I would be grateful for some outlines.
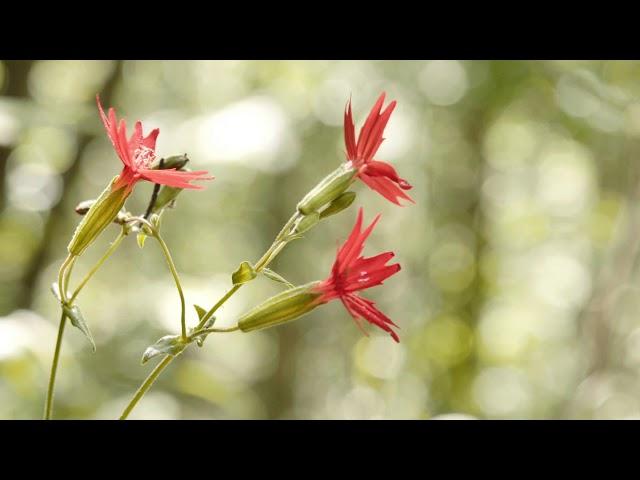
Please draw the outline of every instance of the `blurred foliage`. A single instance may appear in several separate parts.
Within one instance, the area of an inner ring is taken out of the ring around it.
[[[380,211],[383,216],[364,253],[395,250],[403,271],[367,295],[401,327],[399,345],[371,326],[369,338],[362,335],[338,301],[288,325],[260,332],[211,335],[202,349],[190,348],[163,376],[131,416],[139,418],[640,418],[640,327],[637,258],[640,247],[640,178],[637,159],[640,147],[640,62],[278,61],[27,61],[0,64],[0,418],[40,418],[58,321],[58,305],[49,290],[79,217],[73,211],[78,202],[95,197],[121,168],[100,124],[94,99],[96,93],[130,122],[141,119],[147,129],[159,127],[158,155],[189,154],[192,169],[208,169],[216,178],[204,192],[183,192],[176,208],[163,216],[163,233],[172,251],[190,303],[209,307],[231,285],[231,274],[242,260],[257,260],[294,209],[298,200],[343,159],[342,119],[344,104],[351,95],[358,127],[381,90],[398,101],[379,154],[414,185],[415,206],[396,208],[359,182],[355,204],[286,248],[271,267],[297,285],[327,276],[337,245],[352,227],[357,205],[364,205],[367,220]],[[179,300],[158,247],[149,241],[142,251],[129,237],[81,294],[78,300],[99,348],[94,355],[79,331],[67,329],[58,379],[55,414],[56,418],[116,418],[151,366],[140,364],[141,353],[159,337],[179,332]],[[218,326],[229,326],[246,310],[283,287],[261,276],[220,309]],[[76,265],[75,280],[91,267],[119,232],[113,225]],[[140,183],[127,203],[129,211],[144,212],[153,185]],[[196,311],[188,310],[190,324],[196,323]]]

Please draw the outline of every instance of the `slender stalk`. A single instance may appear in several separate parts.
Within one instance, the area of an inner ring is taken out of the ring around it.
[[[299,217],[300,214],[296,211],[280,231],[272,244],[269,248],[256,263],[254,269],[258,273],[263,269],[267,267],[269,263],[273,260],[286,244],[283,240],[286,233]],[[232,296],[241,288],[242,284],[238,285],[235,285],[228,291],[224,295],[202,318],[195,330],[197,331],[201,329],[212,315]]]
[[[104,254],[92,268],[85,276],[80,283],[74,292],[69,300],[69,303],[72,304],[75,299],[87,283],[97,271],[104,263],[115,251],[119,246],[122,241],[126,235],[124,227],[120,232],[118,236],[110,246]]]
[[[185,300],[184,295],[176,268],[171,256],[169,249],[157,230],[154,229],[154,236],[158,241],[160,245],[170,270],[172,274],[180,297],[181,305],[181,335],[183,339],[187,340],[187,332],[185,316]]]
[[[283,227],[272,244],[262,257],[256,262],[255,269],[258,272],[267,267],[269,264],[285,246],[287,242],[284,241],[285,235],[301,214],[296,211]],[[132,399],[123,412],[120,418],[122,420],[126,419],[130,413],[140,400],[150,388],[161,373],[171,362],[175,357],[167,355],[154,369],[139,388]],[[241,288],[242,284],[235,285],[228,291],[221,298],[202,318],[195,330],[192,336],[208,333],[218,333],[235,331],[239,329],[237,325],[228,329],[203,329],[204,325],[211,316],[230,298]],[[159,236],[155,236],[160,242],[175,279],[181,296],[182,304],[182,314],[183,336],[186,340],[186,327],[184,321],[184,300],[177,276],[167,248]],[[135,218],[151,227],[154,232],[156,231],[146,220]]]
[[[199,331],[217,310],[234,294],[239,290],[242,285],[240,284],[233,287],[228,291],[218,301],[202,318],[195,330]]]
[[[69,283],[71,276],[73,268],[78,257],[77,256],[73,256],[66,269],[66,271],[63,283],[64,283],[64,288],[65,294],[67,294],[69,289]]]
[[[45,403],[44,420],[52,419],[54,389],[62,341],[66,324],[66,315],[63,310],[61,315],[52,364]],[[68,284],[72,268],[78,257],[70,254],[65,259],[59,270],[58,277],[58,288],[63,303],[67,303],[67,296]]]
[[[153,384],[162,371],[170,364],[174,357],[168,354],[153,370],[136,392],[134,396],[125,409],[120,417],[120,420],[125,420],[129,415],[133,409]]]
[[[233,332],[239,330],[240,327],[237,325],[232,327],[226,328],[211,328],[199,330],[193,334],[192,333],[191,337],[195,337],[200,335],[212,333],[224,333]]]
[[[45,404],[44,419],[48,420],[52,418],[53,402],[56,375],[61,348],[62,340],[66,323],[66,316],[64,312],[61,315],[54,355],[50,375],[46,399]]]
[[[161,185],[157,183],[154,186],[151,198],[146,211],[142,218],[149,219],[155,205]],[[161,158],[159,164],[159,169],[162,169],[164,165],[164,158]]]
[[[65,275],[67,275],[67,270],[75,261],[75,256],[69,255],[65,259],[59,270],[58,277],[58,283],[59,293],[64,303],[67,299],[67,293],[65,287],[67,283],[65,279]]]

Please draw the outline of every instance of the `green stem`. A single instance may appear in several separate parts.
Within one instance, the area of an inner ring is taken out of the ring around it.
[[[70,304],[73,304],[73,302],[80,292],[91,278],[104,263],[114,252],[118,247],[126,235],[125,229],[123,228],[117,237],[104,254],[93,267],[85,276],[76,289],[72,295],[69,301]]]
[[[55,382],[61,348],[62,340],[66,323],[66,316],[64,312],[61,315],[60,323],[58,331],[56,344],[50,375],[46,399],[44,415],[44,419],[47,420],[52,419],[53,401]]]
[[[185,316],[185,300],[179,277],[170,253],[169,249],[157,230],[154,229],[154,236],[158,241],[161,247],[166,260],[172,274],[180,297],[181,305],[181,335],[183,339],[187,340],[187,332]]]
[[[281,230],[272,244],[262,257],[259,259],[254,268],[258,272],[267,267],[269,264],[285,246],[287,242],[284,241],[285,235],[301,214],[296,211]],[[161,373],[175,357],[167,355],[154,369],[136,392],[133,398],[123,412],[120,418],[122,420],[126,419],[135,406],[150,388]],[[228,329],[202,329],[209,318],[230,298],[241,288],[242,284],[234,285],[228,292],[226,292],[223,296],[202,318],[198,325],[194,330],[192,337],[200,334],[209,333],[230,332],[238,330],[238,326],[232,327]],[[182,316],[183,336],[186,340],[186,326],[184,322],[184,300],[175,269],[172,262],[168,250],[159,236],[155,236],[160,242],[175,279],[181,296],[182,304]],[[143,221],[156,233],[155,229],[147,221]]]
[[[199,331],[206,323],[209,319],[233,294],[239,290],[242,284],[233,286],[229,291],[228,290],[225,294],[202,318],[194,331]]]
[[[64,303],[67,299],[66,285],[68,284],[68,279],[67,270],[75,261],[75,256],[68,254],[64,261],[59,270],[58,277],[58,283],[59,293]]]
[[[144,382],[136,392],[134,396],[125,409],[120,417],[120,420],[124,420],[128,417],[132,410],[153,384],[162,371],[170,364],[174,357],[168,354],[154,369],[149,375]]]
[[[66,323],[66,315],[63,308],[61,315],[50,375],[45,403],[44,420],[52,419],[53,400],[57,370],[59,361],[60,351]],[[68,254],[59,270],[58,277],[58,288],[63,303],[67,303],[67,296],[68,284],[71,272],[77,258],[75,255]]]
[[[211,328],[199,330],[190,336],[192,337],[192,338],[200,335],[212,333],[224,333],[233,332],[239,330],[239,326],[237,324],[236,326],[227,328]]]

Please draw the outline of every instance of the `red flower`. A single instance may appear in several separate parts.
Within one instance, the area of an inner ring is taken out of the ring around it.
[[[330,277],[322,282],[315,288],[321,295],[318,303],[325,303],[338,297],[352,316],[360,329],[364,332],[361,322],[362,317],[390,334],[395,341],[399,342],[399,336],[391,329],[391,325],[397,327],[390,319],[376,308],[374,302],[359,296],[356,292],[378,285],[401,269],[400,264],[385,265],[394,256],[394,252],[385,252],[373,257],[365,258],[361,255],[366,240],[380,218],[379,214],[366,229],[362,232],[363,211],[360,207],[356,223],[349,237],[338,251],[336,259],[333,265]]]
[[[98,95],[96,98],[101,118],[113,147],[124,165],[121,173],[113,187],[114,190],[124,187],[130,192],[139,180],[145,180],[156,183],[185,189],[202,189],[202,186],[190,184],[191,180],[209,180],[214,177],[205,176],[209,173],[205,171],[182,172],[175,169],[157,170],[149,168],[156,157],[155,150],[156,140],[160,129],[154,129],[144,138],[141,121],[136,122],[133,133],[127,141],[126,132],[126,121],[122,119],[118,122],[114,108],[110,108],[107,116],[104,111]]]
[[[347,105],[344,116],[344,134],[347,153],[347,158],[358,170],[357,176],[368,186],[379,193],[394,204],[401,205],[398,199],[401,198],[415,203],[412,198],[403,191],[413,188],[407,181],[399,177],[395,169],[390,164],[372,159],[384,140],[382,136],[387,123],[396,105],[396,101],[391,102],[381,114],[381,110],[386,95],[384,91],[379,97],[360,131],[357,142],[355,136],[355,132],[350,99]]]

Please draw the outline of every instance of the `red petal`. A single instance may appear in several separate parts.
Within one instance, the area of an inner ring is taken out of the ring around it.
[[[382,284],[388,278],[396,273],[401,269],[400,264],[384,265],[394,256],[394,252],[386,252],[370,258],[359,258],[352,264],[348,274],[342,281],[342,290],[346,292],[352,292],[367,289]]]
[[[372,108],[364,124],[359,133],[357,145],[357,155],[359,158],[363,158],[364,147],[368,141],[371,131],[375,123],[379,116],[386,93],[382,92],[378,99]]]
[[[125,165],[129,166],[128,157],[125,153],[126,149],[126,139],[124,144],[121,144],[118,134],[117,127],[117,120],[115,112],[113,108],[109,108],[108,118],[106,116],[100,101],[99,95],[96,95],[96,100],[100,116],[108,136],[118,156]]]
[[[131,156],[129,151],[129,147],[126,136],[126,123],[125,119],[121,119],[119,123],[118,132],[117,130],[118,138],[118,143],[120,146],[123,156],[121,156],[123,163],[133,169],[134,167]]]
[[[398,184],[398,186],[404,190],[408,190],[413,188],[407,181],[399,177],[394,167],[386,162],[372,160],[368,162],[365,170],[365,174],[373,177],[382,176],[386,177]]]
[[[349,100],[345,109],[344,118],[344,136],[348,159],[354,161],[356,160],[357,156],[357,147],[355,137],[355,128],[353,120],[351,105],[351,100]]]
[[[132,191],[133,187],[137,181],[134,177],[132,170],[129,167],[125,166],[113,186],[111,190],[116,190],[120,188],[127,188],[128,191]]]
[[[374,176],[367,175],[366,173],[361,173],[357,175],[367,186],[376,191],[393,203],[397,205],[402,206],[398,199],[401,198],[409,201],[415,204],[415,202],[411,197],[404,193],[402,189],[397,186],[393,181],[386,177]]]
[[[392,113],[395,108],[397,102],[395,100],[389,104],[385,110],[380,116],[372,127],[365,145],[362,150],[362,154],[366,162],[372,159],[383,140],[382,135]]]
[[[363,218],[363,209],[360,207],[356,223],[349,237],[345,242],[339,251],[332,272],[333,276],[342,274],[346,269],[351,268],[351,265],[361,253],[364,247],[364,243],[379,220],[380,215],[377,215],[370,225],[362,232],[360,232]]]
[[[334,277],[341,274],[346,264],[345,260],[348,256],[349,252],[354,246],[360,234],[360,231],[363,219],[363,210],[361,206],[358,212],[356,222],[349,236],[342,246],[339,249],[332,270],[332,274]]]
[[[358,313],[354,310],[353,310],[348,301],[347,302],[344,298],[340,298],[343,304],[354,320],[354,321],[358,328],[364,335],[368,337],[369,333],[365,330],[363,325],[362,322],[362,317],[358,315]]]
[[[150,149],[155,151],[157,137],[158,137],[160,131],[158,128],[154,129],[149,133],[147,137],[143,138],[141,144],[146,147]]]
[[[141,144],[143,135],[142,132],[142,125],[140,121],[137,121],[134,126],[134,130],[129,140],[128,144],[128,148],[129,158],[132,159],[135,157],[135,153],[139,148]]]
[[[345,280],[345,285],[341,290],[348,293],[367,289],[375,286],[382,285],[385,280],[399,271],[401,268],[399,264],[394,264],[392,265],[386,266],[374,272],[369,272],[365,275],[360,277],[358,276],[350,276]]]
[[[208,171],[198,171],[188,172],[178,171],[174,169],[161,170],[141,169],[137,172],[145,179],[156,183],[184,189],[203,189],[203,186],[190,184],[189,182],[193,180],[210,180],[214,178],[208,175]]]
[[[354,318],[361,317],[385,331],[389,333],[396,342],[399,342],[399,338],[389,325],[397,326],[394,322],[375,307],[375,303],[371,301],[354,294],[349,294],[340,298],[349,312]]]

